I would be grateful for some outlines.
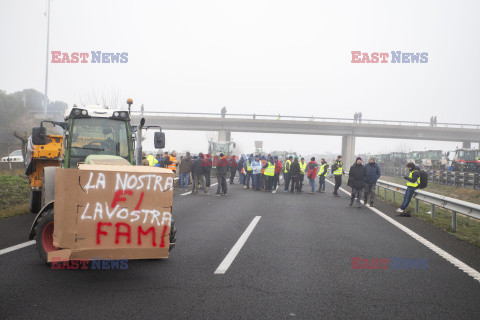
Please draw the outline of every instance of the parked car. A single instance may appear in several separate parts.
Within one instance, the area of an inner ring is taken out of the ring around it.
[[[15,150],[7,156],[0,159],[0,163],[1,162],[21,163],[24,162],[24,158],[21,150]]]

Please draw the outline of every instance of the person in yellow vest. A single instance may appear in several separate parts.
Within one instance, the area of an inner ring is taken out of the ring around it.
[[[176,156],[177,154],[175,150],[171,152],[171,153],[168,157],[165,162],[166,168],[171,170],[175,173],[176,172],[176,168],[178,165],[177,159]]]
[[[337,197],[340,197],[338,193],[338,190],[341,186],[342,182],[342,178],[345,173],[344,172],[342,159],[343,159],[341,155],[337,156],[337,160],[333,163],[332,168],[332,174],[334,175],[335,181],[335,185],[333,195]]]
[[[246,174],[244,182],[244,187],[245,189],[249,189],[250,180],[252,180],[252,188],[254,187],[253,174],[253,172],[251,164],[252,163],[254,159],[253,154],[250,154],[250,155],[246,160],[244,164],[245,174]]]
[[[300,169],[300,173],[298,179],[299,179],[299,183],[300,187],[299,192],[303,192],[303,186],[305,174],[306,169],[307,165],[304,158],[302,157],[299,163]]]
[[[420,183],[420,173],[419,168],[412,162],[407,163],[407,167],[409,170],[409,175],[404,177],[407,181],[407,189],[404,196],[403,202],[400,208],[395,211],[400,214],[396,216],[411,217],[411,215],[405,211],[409,204],[414,194]]]
[[[263,167],[264,171],[264,175],[266,178],[265,191],[270,192],[272,191],[273,181],[274,183],[275,169],[275,163],[272,157],[269,157],[268,161],[266,163]]]
[[[155,166],[158,162],[158,160],[151,154],[149,155],[148,155],[146,159],[147,159],[149,167],[150,166]]]
[[[284,172],[284,181],[285,183],[284,192],[289,192],[289,186],[291,179],[291,173],[290,171],[293,159],[293,156],[290,156],[285,163]]]
[[[325,190],[326,184],[325,180],[329,165],[327,163],[323,157],[321,160],[319,171],[318,173],[319,177],[319,188],[317,192],[324,193],[325,193]]]

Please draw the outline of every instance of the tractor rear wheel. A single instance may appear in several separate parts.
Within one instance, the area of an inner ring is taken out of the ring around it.
[[[36,247],[42,260],[47,264],[48,258],[48,253],[59,249],[53,245],[54,216],[54,212],[53,207],[43,213],[40,218],[39,218],[35,227],[35,234],[34,238],[36,242]]]

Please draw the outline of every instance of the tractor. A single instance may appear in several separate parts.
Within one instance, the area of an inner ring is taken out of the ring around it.
[[[135,140],[141,141],[142,130],[150,128],[144,126],[145,121],[142,117],[139,126],[131,126],[130,121],[130,112],[118,110],[107,109],[97,106],[79,107],[75,106],[66,110],[63,122],[45,120],[41,122],[40,127],[33,128],[31,139],[29,143],[28,164],[26,174],[30,180],[31,196],[31,211],[37,213],[31,228],[29,236],[30,240],[35,240],[41,259],[47,262],[48,253],[57,249],[53,243],[55,198],[66,196],[55,194],[55,173],[58,168],[65,169],[75,169],[82,164],[109,166],[110,165],[141,165],[141,145],[137,145],[136,152],[136,162],[134,158]],[[157,149],[165,148],[165,135],[161,130],[154,133],[154,144]],[[55,135],[47,134],[45,123],[61,128],[63,135]],[[172,219],[170,231],[170,250],[174,247],[176,230]]]

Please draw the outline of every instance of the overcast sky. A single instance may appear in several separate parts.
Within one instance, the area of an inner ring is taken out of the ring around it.
[[[479,101],[480,49],[480,3],[476,1],[283,1],[279,0],[159,1],[53,0],[51,4],[50,51],[75,52],[128,52],[128,64],[50,64],[48,97],[52,100],[62,100],[71,105],[89,96],[92,90],[134,98],[136,108],[143,104],[146,110],[166,111],[217,112],[225,105],[230,113],[285,114],[304,116],[351,117],[357,111],[362,111],[364,119],[412,120],[429,121],[430,115],[437,114],[439,122],[480,123]],[[46,0],[0,0],[0,88],[9,93],[26,88],[44,89],[46,42]],[[232,133],[232,138],[248,151],[253,149],[254,140],[263,140],[266,150],[294,150],[304,154],[328,151],[338,153],[341,149],[341,137]],[[453,150],[458,143],[357,138],[357,152],[407,151],[411,149],[434,149]],[[364,52],[428,52],[428,64],[351,64],[351,53],[354,49]],[[206,151],[208,132],[167,131],[167,149]]]

